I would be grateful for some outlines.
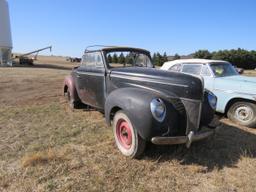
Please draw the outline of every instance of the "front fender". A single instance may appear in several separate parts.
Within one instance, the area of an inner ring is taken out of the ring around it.
[[[234,92],[232,92],[221,90],[214,90],[214,94],[216,95],[218,99],[216,111],[221,113],[225,113],[227,107],[230,101],[235,100],[233,99],[238,99],[243,100],[243,99],[247,100],[256,101],[256,93],[255,95],[249,94],[242,94]]]
[[[137,88],[122,88],[114,91],[109,94],[106,100],[105,105],[105,115],[106,121],[110,126],[115,110],[119,109],[123,110],[130,119],[133,125],[137,130],[139,134],[142,138],[146,140],[150,140],[153,136],[157,136],[162,135],[166,132],[168,132],[169,124],[170,120],[174,124],[178,119],[176,111],[172,105],[161,95],[155,92],[143,89]],[[153,98],[160,98],[165,102],[167,109],[166,120],[162,123],[157,122],[153,117],[150,108],[150,104]]]

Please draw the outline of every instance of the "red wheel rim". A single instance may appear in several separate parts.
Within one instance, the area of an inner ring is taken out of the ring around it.
[[[128,123],[129,122],[127,122],[123,119],[119,119],[116,125],[116,132],[117,138],[120,144],[126,149],[130,149],[132,144],[132,132],[130,127]]]

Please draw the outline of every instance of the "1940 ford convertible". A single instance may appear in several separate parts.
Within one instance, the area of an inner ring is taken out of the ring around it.
[[[71,107],[75,108],[81,103],[94,108],[104,113],[106,121],[108,124],[113,126],[114,137],[117,146],[123,155],[133,158],[137,158],[143,154],[147,141],[159,145],[185,144],[189,148],[192,142],[204,139],[214,134],[219,125],[218,121],[214,116],[217,100],[216,96],[212,93],[204,89],[203,80],[197,77],[191,75],[154,69],[149,51],[143,49],[124,47],[104,47],[94,50],[90,47],[85,52],[82,58],[81,65],[73,69],[70,76],[65,78],[63,90],[66,97]]]

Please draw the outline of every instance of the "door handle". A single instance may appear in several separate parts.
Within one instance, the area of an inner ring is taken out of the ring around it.
[[[75,76],[78,78],[82,77],[78,74]]]

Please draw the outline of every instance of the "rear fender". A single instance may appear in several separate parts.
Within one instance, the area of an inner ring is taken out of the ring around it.
[[[66,76],[64,80],[63,91],[64,96],[67,91],[67,88],[70,92],[70,94],[71,98],[75,101],[79,101],[80,100],[78,95],[77,92],[75,85],[75,83],[73,78],[71,75],[67,76]]]

